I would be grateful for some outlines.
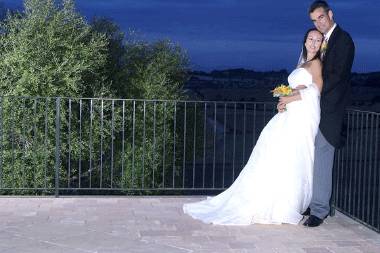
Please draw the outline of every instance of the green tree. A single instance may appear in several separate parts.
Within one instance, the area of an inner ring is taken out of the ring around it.
[[[73,0],[63,0],[59,6],[54,0],[25,0],[23,12],[8,14],[7,18],[1,24],[2,33],[0,37],[0,69],[1,117],[2,140],[1,145],[1,183],[4,188],[48,188],[53,184],[55,143],[55,132],[59,130],[67,132],[69,118],[78,118],[78,103],[74,103],[69,116],[67,99],[60,104],[61,129],[55,129],[55,100],[47,97],[65,96],[70,97],[98,97],[111,94],[108,85],[107,77],[104,73],[107,56],[107,40],[105,35],[94,31],[75,10]],[[79,139],[78,133],[74,132],[71,137],[73,160],[77,160],[78,150],[89,145]],[[62,177],[66,177],[65,163],[68,145],[61,145],[62,161],[60,173]],[[88,111],[89,107],[85,105],[82,114]],[[88,132],[88,127],[83,125],[84,133]],[[77,123],[73,122],[70,127],[74,128]],[[84,154],[83,159],[88,159]],[[65,136],[63,141],[69,137]]]
[[[150,102],[131,100],[108,100],[103,97],[159,99],[181,99],[181,87],[187,78],[188,60],[186,55],[180,47],[167,41],[149,42],[138,41],[131,37],[125,43],[123,39],[124,35],[117,25],[105,19],[95,19],[91,26],[75,10],[73,0],[63,0],[59,6],[55,0],[25,0],[25,10],[20,13],[9,14],[1,24],[0,47],[0,126],[1,138],[0,145],[0,188],[24,188],[33,189],[44,188],[51,189],[54,183],[55,153],[55,133],[60,132],[60,159],[59,170],[61,187],[139,188],[146,187],[167,187],[166,181],[178,174],[176,164],[179,152],[174,149],[179,130],[175,123],[181,113],[175,102]],[[60,129],[56,128],[57,105],[60,109],[59,113]],[[81,97],[97,97],[101,99],[76,99]],[[53,97],[72,97],[58,100]]]
[[[181,117],[183,120],[183,104],[177,104],[171,101],[151,101],[127,100],[125,104],[124,113],[125,127],[130,134],[125,134],[125,143],[123,147],[122,138],[116,138],[115,149],[125,151],[116,153],[114,167],[119,168],[124,168],[124,173],[118,182],[121,187],[138,189],[145,188],[174,187],[171,184],[173,177],[179,176],[177,165],[182,154],[183,147],[178,147],[178,142],[183,125],[175,124]],[[125,43],[122,47],[119,27],[108,20],[97,18],[93,23],[93,30],[107,34],[110,55],[108,60],[111,65],[109,73],[113,73],[114,78],[112,86],[118,97],[134,99],[165,100],[176,100],[184,97],[182,93],[182,86],[188,77],[189,62],[186,53],[178,46],[167,40],[152,42],[143,41],[133,34],[128,34]],[[121,130],[122,119],[120,105],[115,111],[119,116],[115,118],[115,127]]]
[[[3,33],[0,37],[0,90],[2,95],[57,96],[101,96],[110,92],[104,87],[108,80],[104,77],[104,71],[107,55],[107,40],[105,35],[93,32],[91,28],[75,10],[73,0],[63,0],[61,6],[56,5],[54,0],[25,0],[23,12],[8,16],[1,26]]]
[[[91,23],[91,29],[96,33],[103,34],[107,41],[107,52],[106,63],[104,66],[104,72],[110,85],[109,86],[111,91],[113,91],[113,96],[120,98],[124,98],[120,92],[120,87],[124,86],[126,81],[126,77],[123,73],[124,64],[124,60],[123,60],[125,52],[124,40],[125,34],[121,31],[119,26],[115,23],[108,19],[103,17],[95,17]]]
[[[127,85],[123,87],[123,93],[127,97],[154,99],[180,99],[182,86],[188,77],[189,60],[183,49],[167,40],[163,40],[150,43],[142,41],[131,41],[126,43],[125,64],[124,70],[126,77]]]
[[[124,63],[123,74],[125,78],[125,84],[120,86],[119,93],[128,98],[147,99],[153,101],[136,101],[134,105],[127,110],[127,115],[138,115],[134,117],[136,132],[134,138],[134,147],[128,146],[124,159],[128,161],[134,161],[134,163],[127,163],[124,185],[146,186],[156,188],[174,187],[173,178],[180,176],[178,164],[182,154],[183,147],[178,145],[183,125],[178,124],[179,118],[183,118],[183,104],[179,104],[174,101],[183,98],[182,91],[182,86],[187,79],[189,62],[186,53],[178,46],[167,40],[162,40],[154,42],[139,41],[135,36],[130,36],[125,45]],[[133,177],[145,179],[139,183]],[[138,168],[133,176],[131,172],[134,167]],[[169,101],[154,101],[156,100],[171,100]]]

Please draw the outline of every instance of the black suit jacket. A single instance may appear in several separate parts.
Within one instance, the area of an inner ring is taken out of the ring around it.
[[[338,26],[336,26],[329,39],[327,49],[323,61],[323,67],[322,71],[323,79],[323,86],[321,94],[321,111],[320,130],[328,142],[335,147],[338,148],[342,145],[341,133],[346,106],[350,103],[351,97],[351,87],[350,83],[351,73],[351,68],[353,63],[355,48],[353,41],[349,34],[343,30]]]

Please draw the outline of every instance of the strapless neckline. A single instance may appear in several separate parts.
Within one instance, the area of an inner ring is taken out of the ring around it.
[[[303,70],[307,72],[305,73],[307,73],[312,77],[311,73],[305,68],[304,67],[300,67],[296,69],[303,69]]]
[[[288,77],[288,81],[289,85],[291,88],[295,88],[299,85],[304,85],[307,87],[309,87],[312,83],[312,76],[310,72],[307,69],[303,67],[301,67],[294,69],[292,72]]]

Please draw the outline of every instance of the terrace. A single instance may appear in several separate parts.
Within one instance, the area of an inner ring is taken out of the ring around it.
[[[104,253],[140,252],[149,253],[181,253],[198,252],[239,253],[252,252],[267,253],[271,252],[308,253],[378,253],[380,249],[380,235],[339,212],[333,217],[328,217],[324,224],[317,228],[305,228],[304,226],[284,225],[219,226],[207,225],[192,219],[181,211],[182,204],[200,199],[199,197],[188,197],[184,196],[176,197],[98,197],[22,198],[0,198],[1,209],[0,214],[0,252],[5,253],[35,252]]]
[[[275,112],[275,104],[268,103],[196,101],[126,100],[69,98],[1,97],[0,104],[0,190],[4,196],[0,200],[2,208],[0,212],[1,221],[0,252],[310,252],[380,252],[380,218],[379,127],[379,113],[348,109],[345,123],[345,147],[337,151],[334,172],[333,211],[323,226],[313,229],[289,225],[273,226],[255,225],[243,227],[227,227],[202,224],[183,214],[181,208],[183,203],[200,199],[204,195],[216,194],[229,186],[237,176],[248,158],[262,128]],[[29,196],[15,198],[11,195]]]

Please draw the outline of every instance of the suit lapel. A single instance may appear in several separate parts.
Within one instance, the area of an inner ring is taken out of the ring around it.
[[[328,58],[329,53],[330,53],[332,48],[336,45],[336,41],[339,33],[341,30],[339,26],[337,25],[331,35],[328,41],[327,48],[327,49],[324,56],[324,60],[325,62]]]

